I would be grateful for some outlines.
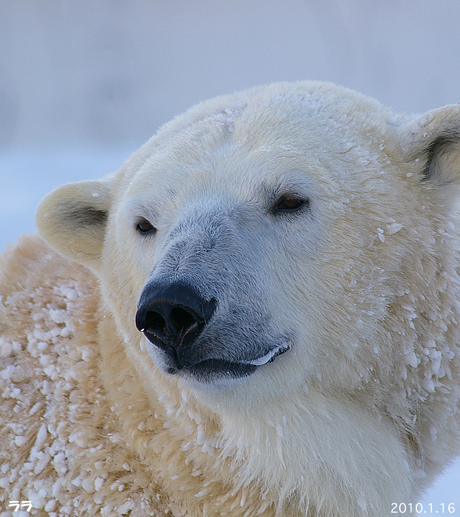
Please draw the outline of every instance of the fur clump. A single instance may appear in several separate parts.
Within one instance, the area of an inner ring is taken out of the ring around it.
[[[24,237],[18,247],[4,254],[1,265],[0,350],[2,369],[0,376],[0,390],[2,394],[0,442],[0,500],[3,508],[8,508],[9,501],[32,501],[32,515],[60,516],[65,515],[158,515],[165,499],[146,467],[126,445],[98,371],[101,360],[97,342],[99,296],[96,279],[88,270],[59,256],[37,237]],[[0,515],[9,515],[11,509]]]

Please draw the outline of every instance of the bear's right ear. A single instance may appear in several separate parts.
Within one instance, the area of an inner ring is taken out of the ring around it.
[[[110,176],[99,180],[90,180],[66,184],[56,189],[44,197],[38,207],[36,214],[36,225],[43,238],[59,253],[91,268],[98,269],[101,256],[109,210],[111,205],[111,185]]]

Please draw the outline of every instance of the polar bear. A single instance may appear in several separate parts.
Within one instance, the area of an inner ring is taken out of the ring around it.
[[[275,83],[204,102],[167,124],[115,173],[99,180],[66,184],[45,197],[36,211],[40,237],[29,237],[3,255],[0,310],[2,371],[0,474],[4,505],[31,505],[34,515],[142,516],[159,515],[189,516],[380,517],[396,513],[401,503],[414,514],[422,492],[460,450],[460,304],[458,216],[456,206],[460,181],[460,106],[447,106],[420,116],[396,116],[372,99],[326,82]]]

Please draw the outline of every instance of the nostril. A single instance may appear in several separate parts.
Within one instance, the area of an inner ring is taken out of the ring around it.
[[[148,311],[145,316],[145,331],[147,332],[151,331],[164,332],[166,331],[166,322],[164,318],[159,313],[152,311]]]
[[[194,326],[197,322],[196,318],[191,313],[184,309],[180,307],[174,307],[170,313],[170,317],[175,328],[180,331],[185,331]]]
[[[164,337],[168,334],[171,335],[183,335],[190,331],[197,328],[200,323],[195,315],[183,308],[177,306],[168,310],[162,311],[166,314],[160,314],[160,312],[149,310],[143,312],[142,316],[137,319],[138,329],[149,334],[154,334],[158,337]]]

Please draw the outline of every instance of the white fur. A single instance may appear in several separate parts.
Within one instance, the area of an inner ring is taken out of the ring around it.
[[[61,253],[91,268],[98,277],[103,301],[98,341],[102,359],[100,374],[129,447],[139,455],[170,500],[192,515],[350,516],[389,516],[392,503],[416,503],[422,491],[460,449],[459,425],[460,321],[456,198],[460,181],[460,117],[456,106],[443,108],[420,117],[396,117],[373,100],[327,83],[304,82],[263,87],[202,103],[168,124],[125,163],[117,174],[99,181],[66,186],[50,194],[39,207],[36,223],[45,239]],[[205,297],[220,300],[214,321],[223,321],[215,334],[226,338],[230,354],[235,349],[252,354],[245,362],[259,366],[249,377],[204,384],[185,376],[164,374],[161,353],[134,328],[137,301],[144,285],[160,278],[188,280]],[[309,200],[310,210],[273,216],[273,204],[285,193]],[[135,427],[146,418],[147,407],[160,423],[147,440]],[[156,236],[142,237],[135,231],[135,220],[142,216],[157,228]],[[127,367],[144,394],[133,401],[122,374]],[[289,350],[275,358],[280,346]]]

